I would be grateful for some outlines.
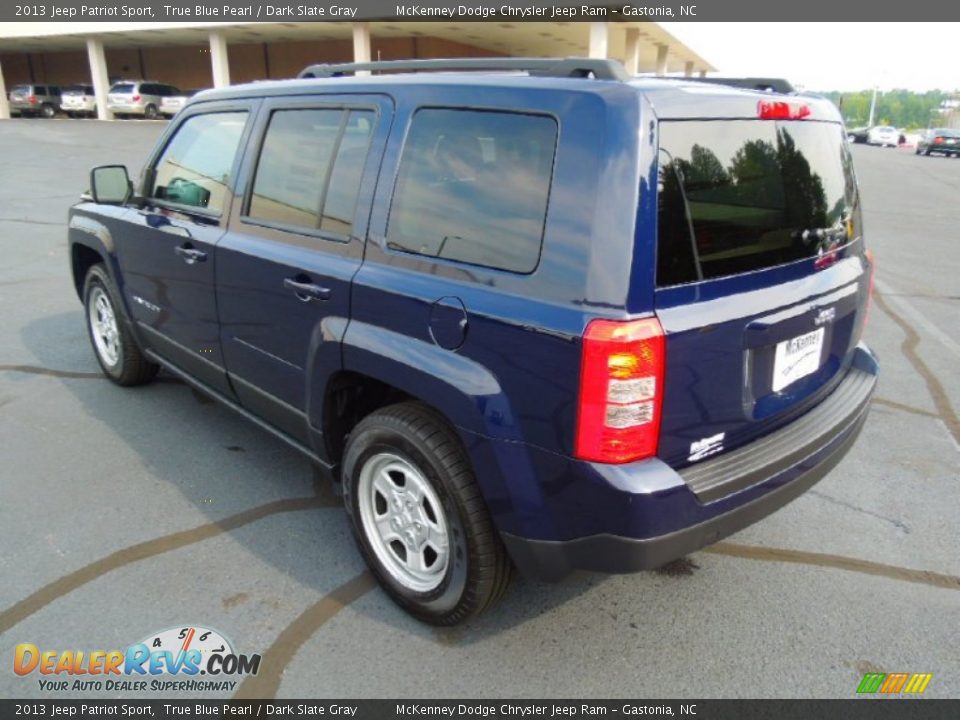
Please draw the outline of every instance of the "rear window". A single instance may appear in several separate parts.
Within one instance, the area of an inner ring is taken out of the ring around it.
[[[127,93],[133,93],[135,89],[135,85],[131,83],[119,83],[112,86],[109,92],[112,93],[122,94]]]
[[[661,122],[660,127],[657,282],[661,287],[754,271],[815,256],[824,249],[845,242],[857,202],[857,192],[849,156],[843,141],[842,127],[837,124],[805,121],[730,120]]]
[[[415,114],[403,152],[387,233],[387,246],[395,250],[521,273],[533,272],[539,261],[557,137],[557,122],[551,117],[489,111],[422,109]]]
[[[31,85],[20,85],[12,87],[11,94],[23,95],[27,95],[32,94]]]

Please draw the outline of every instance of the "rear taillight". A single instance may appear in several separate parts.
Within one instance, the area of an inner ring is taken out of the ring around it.
[[[939,137],[935,137],[934,141],[932,142],[935,144],[943,144],[945,138],[937,136]]]
[[[656,317],[632,321],[593,320],[588,325],[583,337],[580,390],[574,455],[583,460],[607,463],[624,463],[652,456],[657,452],[662,404],[665,351],[664,333]]]
[[[37,104],[37,97],[34,95],[32,95],[28,97],[28,102],[31,104]]]
[[[757,114],[760,119],[777,120],[798,120],[810,116],[811,110],[808,105],[783,101],[759,100],[757,107]]]
[[[135,102],[140,102],[141,98],[141,96],[139,95],[135,95],[132,97],[132,101]]]

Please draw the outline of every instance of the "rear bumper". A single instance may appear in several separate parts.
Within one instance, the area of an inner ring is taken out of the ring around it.
[[[107,107],[111,112],[119,114],[131,114],[144,115],[146,106],[141,104],[128,104],[108,103]]]
[[[615,487],[616,506],[610,506],[610,520],[621,532],[602,532],[560,540],[525,537],[507,531],[500,534],[515,564],[525,574],[549,580],[559,579],[575,570],[623,573],[654,569],[738,531],[781,508],[818,482],[842,459],[858,437],[868,413],[877,378],[877,363],[867,347],[858,346],[852,367],[833,393],[814,409],[787,426],[748,445],[677,472],[656,459],[628,466],[640,483],[630,483],[629,468],[607,478]],[[583,512],[583,506],[569,508],[569,512]],[[596,471],[598,467],[580,463]]]

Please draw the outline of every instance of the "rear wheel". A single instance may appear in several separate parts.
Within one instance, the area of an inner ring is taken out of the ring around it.
[[[144,115],[146,119],[151,120],[157,119],[158,115],[158,110],[156,106],[152,104],[148,104],[145,109]]]
[[[89,336],[97,359],[103,371],[108,378],[119,385],[128,386],[146,383],[157,374],[159,367],[147,359],[141,352],[122,312],[122,306],[119,301],[119,294],[102,264],[96,264],[91,267],[86,276],[83,295]]]
[[[48,119],[54,118],[56,114],[56,110],[52,105],[48,104],[44,104],[41,108],[40,114],[43,118]]]
[[[435,625],[454,625],[480,613],[500,599],[509,583],[512,567],[491,521],[460,439],[437,413],[418,403],[404,403],[381,409],[361,421],[350,435],[343,465],[344,499],[361,552],[384,589],[398,605],[422,620]]]

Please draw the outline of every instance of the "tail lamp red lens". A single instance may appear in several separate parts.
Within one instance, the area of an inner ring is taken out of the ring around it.
[[[939,136],[938,136],[933,140],[934,144],[943,144],[944,142],[944,138]]]
[[[135,95],[132,97],[132,101],[134,102],[138,102],[141,100],[141,96],[139,95]]]
[[[31,104],[37,104],[37,98],[35,95],[31,95],[30,97],[29,95],[28,102]]]
[[[775,120],[799,120],[811,116],[811,110],[808,105],[788,102],[784,101],[764,100],[759,100],[757,107],[757,114],[760,119]]]
[[[662,405],[665,352],[664,332],[656,317],[632,321],[593,320],[588,326],[583,337],[580,390],[574,455],[583,460],[606,463],[626,463],[655,455],[658,445]]]

